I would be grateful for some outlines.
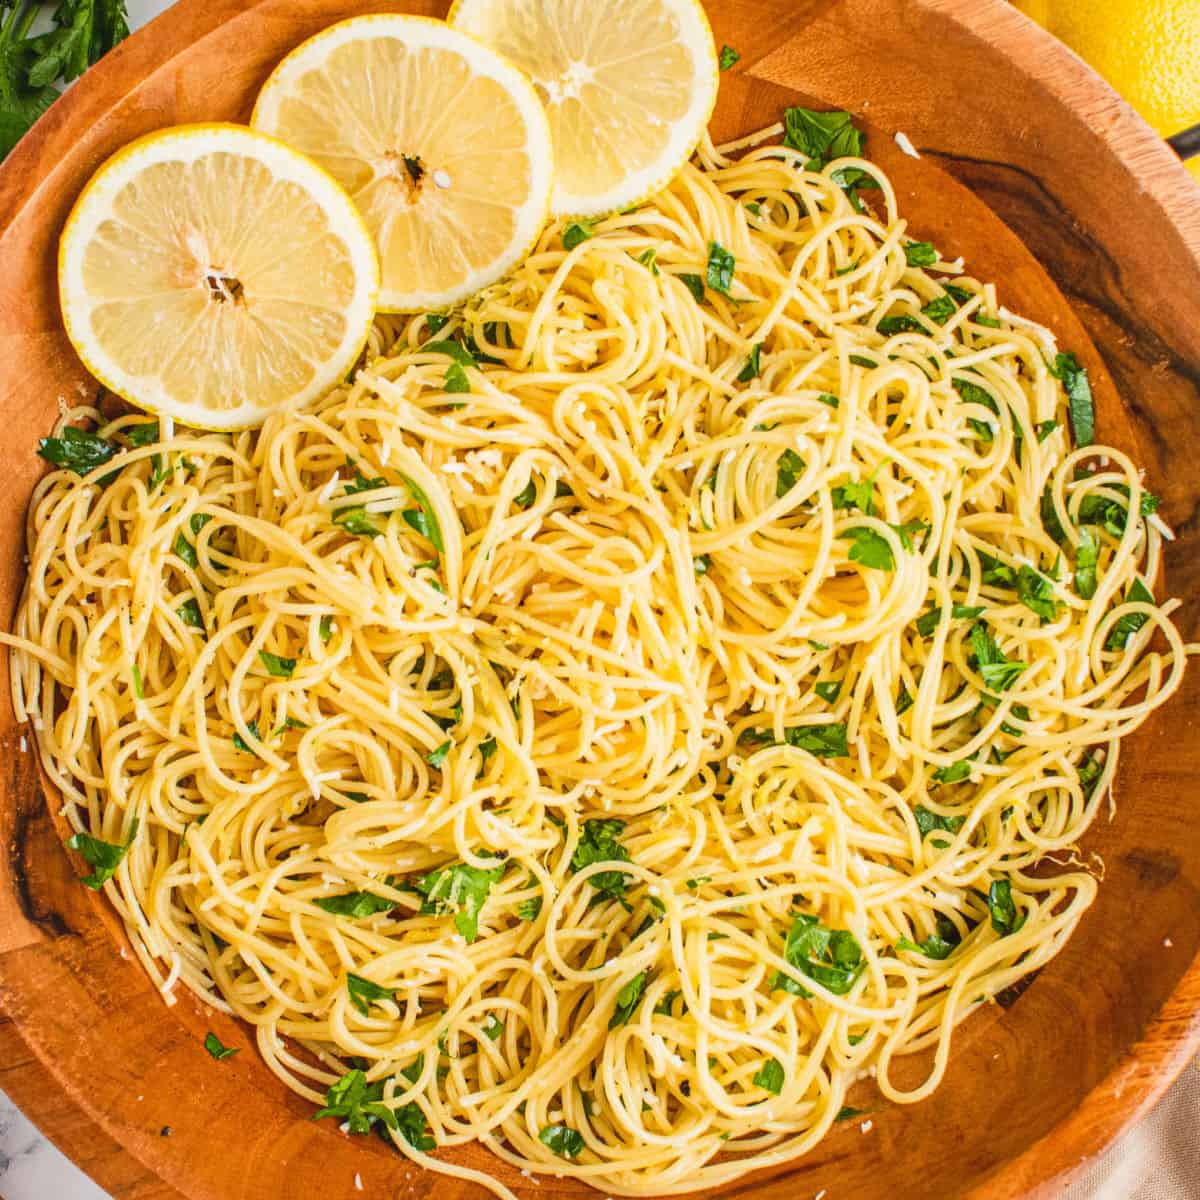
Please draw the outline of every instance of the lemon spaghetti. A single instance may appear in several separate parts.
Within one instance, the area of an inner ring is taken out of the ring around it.
[[[167,994],[177,982],[255,1026],[262,1055],[280,1077],[355,1132],[384,1127],[401,1150],[430,1167],[481,1179],[433,1151],[478,1139],[516,1167],[579,1177],[612,1194],[661,1195],[709,1186],[803,1153],[826,1134],[864,1072],[890,1100],[920,1100],[945,1072],[954,1026],[977,1005],[1055,956],[1098,886],[1072,852],[1108,795],[1121,739],[1178,687],[1188,651],[1152,590],[1168,533],[1128,456],[1090,441],[1087,377],[1045,330],[998,307],[995,291],[905,232],[888,179],[857,156],[826,163],[762,137],[702,156],[645,206],[592,224],[554,225],[512,275],[448,316],[380,319],[363,369],[310,410],[275,416],[257,433],[211,435],[75,409],[97,432],[58,435],[46,452],[68,467],[45,476],[29,510],[29,580],[12,637],[14,694],[83,852],[123,917],[143,963]],[[892,1077],[897,1055],[932,1050],[925,1082],[907,1091]]]

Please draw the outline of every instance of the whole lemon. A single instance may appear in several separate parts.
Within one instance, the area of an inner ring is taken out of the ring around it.
[[[1160,133],[1167,137],[1200,122],[1200,0],[1013,0],[1014,4],[1074,50],[1099,73]],[[1200,180],[1200,159],[1193,159],[1187,167]]]

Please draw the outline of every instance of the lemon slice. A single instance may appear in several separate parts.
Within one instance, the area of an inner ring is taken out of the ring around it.
[[[592,216],[628,207],[663,187],[693,152],[713,111],[718,85],[718,61],[713,37],[701,4],[691,0],[456,0],[447,20],[510,58],[531,77],[547,109],[553,140],[556,175],[552,206],[557,216]]]
[[[355,199],[377,241],[382,265],[381,309],[411,311],[444,307],[463,299],[497,279],[527,254],[547,218],[552,175],[551,143],[545,113],[528,79],[487,47],[440,22],[418,17],[384,14],[351,19],[330,27],[293,51],[268,79],[256,104],[251,124],[292,144],[326,167]]]
[[[301,406],[324,394],[350,371],[369,333],[380,275],[372,239],[351,200],[329,175],[303,156],[271,138],[242,127],[212,123],[163,130],[136,141],[108,161],[86,186],[67,222],[59,249],[60,298],[67,332],[85,365],[103,384],[135,404],[190,425],[219,430],[251,427],[285,404]]]

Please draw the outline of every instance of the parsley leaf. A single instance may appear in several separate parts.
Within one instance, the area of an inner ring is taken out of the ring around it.
[[[931,266],[938,260],[939,256],[932,242],[918,242],[914,241],[906,244],[904,248],[907,266],[926,267]]]
[[[939,325],[944,325],[957,310],[957,306],[953,298],[947,294],[933,299],[921,309],[922,314]]]
[[[921,615],[915,623],[916,631],[923,637],[928,637],[932,635],[940,621],[943,608],[934,608]],[[953,620],[966,619],[974,619],[982,615],[986,609],[982,606],[967,606],[956,603],[952,605],[951,616]]]
[[[864,526],[855,526],[843,531],[837,536],[854,542],[849,551],[849,557],[851,561],[860,563],[869,568],[890,571],[894,569],[894,558],[890,545],[886,539],[874,529]]]
[[[115,444],[89,431],[73,426],[65,426],[58,437],[49,437],[40,439],[38,452],[39,456],[57,467],[69,470],[82,477],[111,460],[118,448]]]
[[[225,1046],[216,1034],[210,1031],[206,1035],[204,1042],[204,1047],[213,1058],[219,1061],[239,1053],[239,1049]]]
[[[996,692],[1006,690],[1014,684],[1021,673],[1027,668],[1027,664],[1008,659],[998,645],[985,624],[981,622],[973,626],[970,637],[980,675],[990,691]]]
[[[828,723],[820,725],[790,727],[785,730],[785,743],[793,747],[804,750],[816,757],[844,757],[848,756],[847,735],[847,727],[845,723]]]
[[[703,279],[699,275],[692,273],[681,273],[678,277],[687,287],[690,292],[697,303],[703,303],[705,299],[705,287]]]
[[[965,820],[965,816],[956,816],[948,817],[934,812],[918,804],[914,810],[914,818],[922,840],[933,831],[942,831],[954,834],[958,832]],[[969,764],[967,774],[969,774]]]
[[[607,1027],[611,1030],[628,1023],[640,1005],[649,977],[647,971],[641,971],[623,985],[617,995],[615,1008]]]
[[[565,228],[562,235],[562,242],[565,249],[569,251],[595,236],[595,222],[584,220],[568,224]]]
[[[391,1129],[399,1131],[398,1115],[383,1100],[383,1080],[368,1085],[364,1071],[353,1068],[326,1091],[326,1104],[312,1116],[313,1121],[328,1117],[340,1118],[352,1134],[367,1134],[378,1120]]]
[[[741,57],[738,51],[726,44],[722,46],[719,56],[719,70],[726,71],[730,69],[739,61]]]
[[[454,912],[454,922],[458,931],[469,944],[478,938],[478,919],[492,887],[504,875],[505,865],[500,860],[495,867],[483,869],[462,862],[438,868],[417,880],[414,888],[426,898],[419,911],[424,915],[444,915]]]
[[[847,931],[827,929],[814,914],[795,913],[792,927],[785,940],[784,959],[797,971],[838,996],[848,993],[867,965],[861,947],[853,935]],[[791,994],[806,997],[811,995],[803,985],[784,972],[776,972],[770,985],[772,990],[781,989]]]
[[[1149,618],[1145,613],[1134,612],[1123,615],[1114,624],[1105,643],[1105,649],[1112,651],[1123,649],[1134,634],[1143,627]],[[1125,596],[1125,603],[1136,602],[1154,604],[1154,596],[1139,578],[1135,578]]]
[[[325,911],[338,916],[344,916],[357,921],[381,912],[387,912],[396,907],[396,901],[361,891],[314,899],[313,903]]]
[[[963,759],[949,765],[949,766],[937,768],[934,772],[932,778],[938,783],[952,783],[964,781],[969,778],[973,764],[971,759]]]
[[[1094,442],[1095,422],[1094,401],[1087,372],[1073,353],[1058,353],[1050,369],[1052,375],[1061,381],[1068,398],[1072,429],[1077,446],[1085,446]]]
[[[1023,925],[1026,918],[1024,914],[1019,915],[1011,894],[1011,882],[1007,879],[999,879],[991,883],[987,897],[992,928],[1003,937],[1016,933]]]
[[[803,459],[793,449],[786,449],[777,460],[777,473],[776,498],[782,498],[794,487],[799,475],[803,473],[806,465]]]
[[[385,999],[391,999],[394,995],[394,990],[377,984],[372,981],[353,973],[347,972],[347,988],[351,1001],[356,1009],[364,1015],[368,1015],[370,1002],[374,1000]]]
[[[79,852],[93,870],[91,874],[80,879],[91,890],[98,890],[112,878],[133,843],[139,827],[139,818],[134,817],[125,841],[119,844],[112,844],[82,832],[76,833],[66,840],[65,845],[70,849]]]
[[[5,0],[0,5],[0,160],[5,156],[60,93],[56,83],[73,81],[129,33],[125,0],[60,0],[54,14],[54,29],[29,37],[30,26],[45,6]]]
[[[939,914],[936,920],[936,931],[918,944],[905,937],[898,940],[895,947],[896,951],[907,950],[938,960],[945,960],[960,943],[961,939],[958,929],[949,919]]]
[[[1017,585],[1018,597],[1023,605],[1040,617],[1042,624],[1055,620],[1058,614],[1058,604],[1053,598],[1053,585],[1051,580],[1027,565],[1021,564],[1017,577]]]
[[[561,1124],[544,1126],[539,1133],[539,1140],[553,1152],[561,1157],[575,1160],[585,1147],[585,1140],[577,1130]]]
[[[297,662],[296,658],[286,658],[264,651],[259,650],[258,656],[271,676],[282,678],[291,678]]]
[[[738,382],[749,382],[760,374],[760,355],[762,347],[761,343],[755,343],[752,347],[748,358],[741,371],[736,378]]]
[[[709,242],[706,281],[709,288],[727,296],[733,283],[736,261],[735,256],[717,242]]]
[[[407,476],[401,475],[402,479],[419,508],[404,510],[401,515],[410,526],[432,543],[439,553],[445,553],[445,547],[440,526],[429,497],[417,483]]]
[[[785,1072],[781,1063],[776,1058],[771,1058],[764,1061],[761,1067],[753,1078],[753,1083],[758,1086],[777,1095],[781,1093],[785,1082]]]
[[[784,144],[809,156],[809,169],[818,169],[822,163],[841,157],[861,157],[865,141],[863,133],[855,127],[850,114],[844,111],[819,112],[802,107],[788,107],[784,114],[785,135]]]
[[[829,703],[835,703],[840,693],[842,685],[842,681],[838,680],[832,681],[819,681],[815,683],[814,690],[819,697]]]
[[[190,597],[177,608],[176,612],[180,619],[187,625],[205,631],[206,629],[198,602],[194,597]]]
[[[1090,599],[1094,596],[1098,586],[1097,569],[1099,553],[1099,539],[1090,529],[1082,529],[1076,551],[1074,578],[1075,590],[1082,599]]]
[[[147,421],[131,426],[123,431],[130,442],[131,447],[142,447],[156,443],[159,439],[159,423],[155,421]]]
[[[471,389],[470,381],[463,366],[456,362],[448,367],[445,373],[443,384],[443,390],[449,394],[465,394],[470,393]]]
[[[452,340],[428,341],[419,348],[422,353],[435,353],[447,355],[457,363],[464,367],[478,368],[478,363],[473,354],[461,344]]]
[[[637,261],[642,265],[648,268],[653,276],[659,276],[661,273],[656,263],[656,251],[654,247],[649,247],[638,256]]]
[[[597,862],[612,861],[630,861],[630,856],[618,839],[625,828],[624,822],[614,818],[587,819],[583,824],[579,841],[572,854],[571,865],[572,872],[578,872]],[[602,896],[617,900],[627,907],[624,895],[630,876],[625,871],[607,869],[591,876],[587,882]]]

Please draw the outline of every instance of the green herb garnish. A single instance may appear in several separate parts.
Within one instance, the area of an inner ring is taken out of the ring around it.
[[[456,929],[469,944],[478,938],[478,919],[491,888],[504,874],[504,863],[500,862],[494,867],[485,869],[461,862],[438,868],[416,881],[415,888],[425,899],[419,911],[425,915],[447,915],[453,913]]]
[[[93,871],[79,880],[92,890],[98,890],[112,878],[134,841],[140,824],[139,817],[132,820],[125,842],[117,844],[109,843],[86,833],[76,833],[66,840],[65,845],[70,849],[79,852]]]
[[[719,70],[726,71],[730,69],[739,61],[741,57],[738,51],[726,44],[722,46],[719,55]]]
[[[357,1010],[365,1016],[369,1014],[370,1003],[375,1000],[392,999],[394,995],[394,990],[377,984],[372,981],[353,973],[347,972],[347,989],[352,1003]]]
[[[623,985],[617,995],[615,1008],[607,1027],[611,1030],[628,1023],[640,1005],[649,977],[647,971],[641,971]]]
[[[206,1035],[204,1042],[204,1047],[213,1058],[219,1061],[233,1056],[240,1052],[239,1049],[225,1046],[216,1034],[210,1031]]]
[[[796,913],[784,946],[784,958],[792,968],[836,995],[847,994],[865,968],[866,962],[859,944],[854,936],[846,930],[834,930],[824,927],[816,915]],[[790,974],[777,972],[771,982],[771,990],[780,989],[805,998],[812,994]]]

